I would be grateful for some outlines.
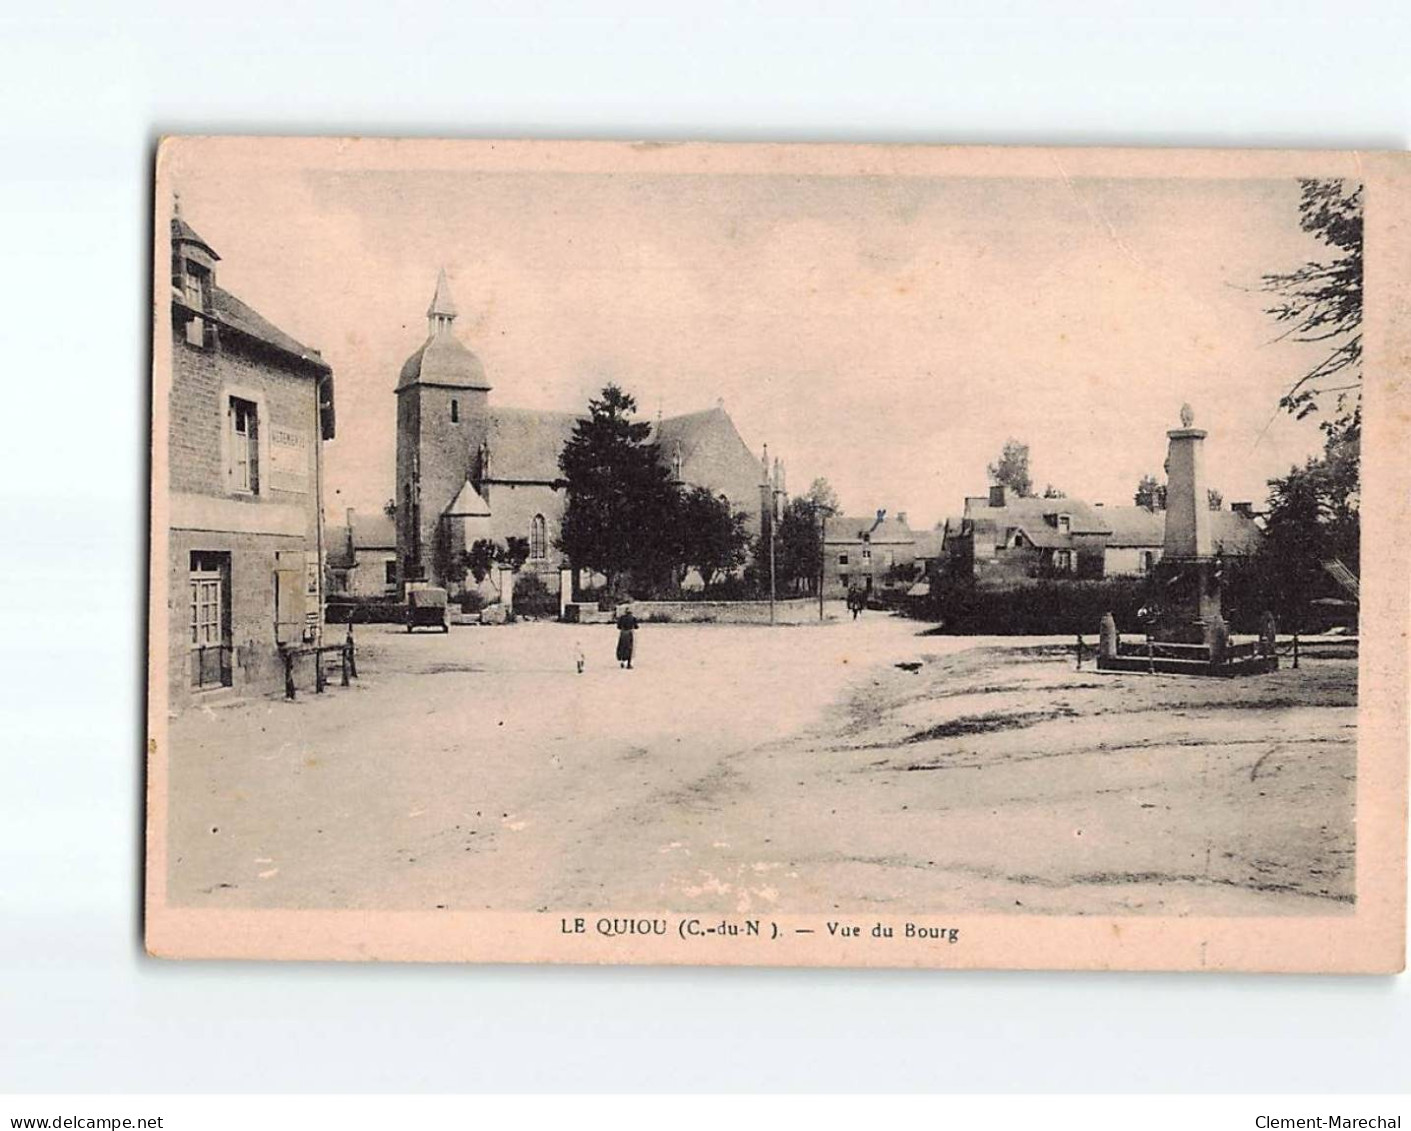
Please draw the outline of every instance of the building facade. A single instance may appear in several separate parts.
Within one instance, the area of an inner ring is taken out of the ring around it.
[[[1003,585],[1035,579],[1079,580],[1150,574],[1164,556],[1165,512],[1137,506],[1107,506],[1070,498],[1016,497],[1005,487],[993,486],[987,496],[966,497],[963,515],[945,521],[942,559],[951,576],[971,576],[980,584]],[[1237,504],[1229,510],[1208,511],[1208,523],[1215,552],[1230,558],[1246,557],[1257,549],[1262,536],[1247,505]]]
[[[171,221],[171,368],[168,401],[168,529],[169,701],[175,709],[223,689],[258,694],[283,688],[282,646],[316,642],[322,627],[323,552],[321,444],[335,435],[332,370],[316,351],[300,344],[217,284],[218,255],[180,215],[179,206]]]
[[[884,509],[869,517],[840,515],[828,518],[824,534],[824,596],[831,598],[843,598],[851,589],[874,595],[895,589],[905,593],[916,582],[917,540],[903,511],[890,518]]]
[[[398,591],[398,562],[395,522],[386,514],[364,515],[350,508],[346,510],[345,524],[327,527],[325,537],[330,593],[340,595],[369,598],[395,596]]]
[[[458,313],[443,269],[427,312],[428,337],[403,365],[397,387],[396,538],[401,585],[419,580],[456,590],[463,580],[453,576],[455,556],[481,538],[503,543],[510,537],[525,538],[531,551],[525,570],[553,575],[567,565],[556,546],[567,498],[558,457],[573,433],[579,413],[502,407],[491,404],[491,385],[480,359],[461,342],[453,327]],[[714,409],[657,420],[651,437],[676,480],[688,486],[705,486],[728,498],[734,508],[748,514],[751,534],[758,535],[771,492],[761,488],[760,460],[753,456],[720,402]]]

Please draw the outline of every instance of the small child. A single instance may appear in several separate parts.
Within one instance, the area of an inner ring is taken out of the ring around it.
[[[578,674],[583,674],[586,664],[586,657],[581,642],[576,645],[576,666]]]

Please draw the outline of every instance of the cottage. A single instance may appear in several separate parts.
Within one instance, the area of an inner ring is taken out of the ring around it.
[[[334,436],[333,374],[319,353],[289,336],[216,283],[219,255],[180,215],[179,202],[170,223],[171,273],[171,363],[167,386],[156,391],[168,404],[166,483],[155,485],[168,494],[168,548],[169,698],[175,708],[224,689],[262,693],[284,686],[280,646],[317,643],[322,629],[324,534],[322,521],[321,444]]]
[[[870,517],[840,515],[828,520],[824,536],[824,590],[827,597],[840,598],[853,588],[869,594],[895,590],[906,591],[915,582],[916,564],[916,536],[908,525],[905,511],[889,518],[885,509]]]
[[[947,519],[943,527],[942,556],[953,576],[969,574],[979,583],[1001,585],[1025,579],[1085,579],[1149,574],[1161,559],[1165,534],[1165,512],[1137,506],[1107,506],[1069,498],[1015,497],[1006,487],[994,486],[987,496],[967,497],[963,515]],[[1262,535],[1247,504],[1236,504],[1232,509],[1209,512],[1213,550],[1228,559],[1247,556],[1256,550]]]
[[[361,515],[349,507],[344,525],[328,527],[326,534],[330,591],[335,594],[359,597],[378,597],[396,595],[398,587],[396,532],[394,520],[386,514]]]

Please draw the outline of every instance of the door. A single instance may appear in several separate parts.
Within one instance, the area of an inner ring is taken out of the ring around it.
[[[194,689],[203,689],[230,686],[232,681],[231,649],[232,643],[229,603],[229,555],[223,553],[191,552],[189,575],[190,611],[191,684]]]

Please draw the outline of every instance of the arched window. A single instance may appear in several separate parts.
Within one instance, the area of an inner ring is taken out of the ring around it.
[[[536,514],[532,521],[530,535],[530,559],[541,560],[547,557],[547,535],[546,520],[542,514]]]

